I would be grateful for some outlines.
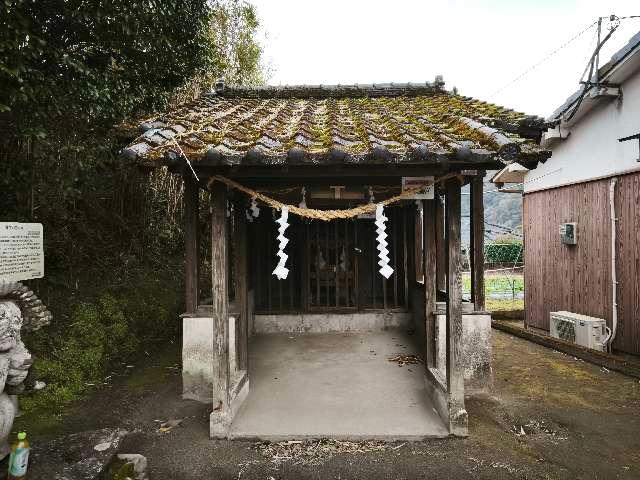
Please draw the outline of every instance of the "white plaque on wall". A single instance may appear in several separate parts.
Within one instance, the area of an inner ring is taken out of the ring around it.
[[[43,229],[42,224],[36,223],[0,222],[0,280],[19,281],[44,277]]]
[[[423,200],[434,199],[434,176],[427,176],[423,177],[402,177],[402,192],[421,185],[425,185],[424,190],[413,195],[410,199],[417,200]]]

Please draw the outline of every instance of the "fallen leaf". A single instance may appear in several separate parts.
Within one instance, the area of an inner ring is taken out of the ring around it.
[[[183,422],[183,419],[171,419],[167,421],[162,423],[161,426],[162,427],[167,428],[165,427],[172,428],[178,426]]]

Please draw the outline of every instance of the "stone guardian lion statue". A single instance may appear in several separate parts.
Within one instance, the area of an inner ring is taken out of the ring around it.
[[[34,331],[50,323],[52,316],[40,299],[26,286],[19,282],[0,280],[0,458],[4,458],[10,451],[8,440],[17,411],[17,400],[16,395],[24,392],[26,379],[33,360],[21,339],[21,333]]]

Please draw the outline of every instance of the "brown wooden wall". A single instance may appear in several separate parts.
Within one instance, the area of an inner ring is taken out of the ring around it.
[[[640,354],[640,212],[640,172],[619,177],[618,191],[616,205],[619,222],[617,234],[618,238],[618,260],[617,264],[618,276],[618,313],[619,323],[617,341],[614,346],[626,352]]]
[[[610,327],[612,305],[609,189],[610,178],[526,194],[523,203],[523,224],[525,243],[525,300],[527,325],[545,330],[549,330],[549,315],[551,311],[564,310],[604,318]],[[613,349],[640,354],[640,282],[638,278],[640,261],[640,172],[619,177],[616,189],[617,234],[618,308],[618,331]],[[561,243],[558,228],[564,222],[577,222],[578,245],[568,246]]]

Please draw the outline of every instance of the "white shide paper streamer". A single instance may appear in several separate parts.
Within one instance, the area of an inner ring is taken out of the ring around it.
[[[387,236],[385,223],[388,219],[384,214],[384,208],[383,204],[378,204],[376,207],[376,216],[375,221],[377,237],[377,247],[379,259],[378,264],[380,266],[379,273],[388,279],[394,272],[393,268],[389,266],[389,250],[387,249],[388,243],[386,240]]]
[[[278,231],[279,234],[277,238],[279,245],[278,251],[276,255],[280,258],[277,265],[273,272],[273,274],[280,280],[286,279],[290,270],[285,267],[288,256],[284,251],[284,250],[289,241],[284,234],[289,225],[288,222],[288,207],[284,206],[281,209],[281,215],[275,222],[279,224]]]

